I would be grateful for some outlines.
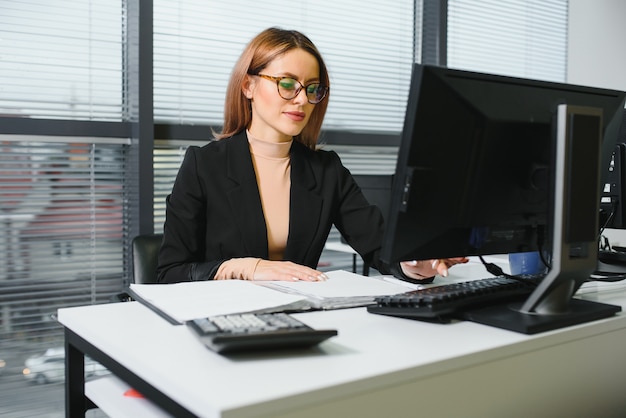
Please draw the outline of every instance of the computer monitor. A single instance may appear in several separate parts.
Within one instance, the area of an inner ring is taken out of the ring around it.
[[[626,155],[626,144],[622,143],[618,143],[615,148],[612,157],[610,165],[607,169],[607,179],[602,192],[600,200],[600,217],[599,219],[601,228],[605,228],[622,229],[626,228],[624,212],[626,208],[623,201],[624,191],[624,179],[626,175],[624,164]]]
[[[529,298],[521,305],[491,306],[465,314],[468,319],[522,332],[533,333],[612,315],[617,307],[592,303],[580,305],[572,299],[573,294],[595,269],[597,262],[598,219],[601,178],[615,145],[626,96],[624,92],[486,74],[415,64],[413,71],[381,257],[388,265],[400,261],[533,251],[548,252],[551,256],[551,270]]]
[[[626,229],[626,203],[624,200],[626,197],[626,110],[624,110],[621,127],[617,143],[614,149],[609,166],[604,168],[606,171],[606,181],[603,187],[600,204],[600,224],[601,228]]]

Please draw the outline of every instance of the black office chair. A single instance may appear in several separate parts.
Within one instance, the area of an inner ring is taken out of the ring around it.
[[[163,238],[163,234],[148,234],[136,236],[132,241],[133,278],[134,284],[143,284],[156,283],[156,271],[159,251]]]

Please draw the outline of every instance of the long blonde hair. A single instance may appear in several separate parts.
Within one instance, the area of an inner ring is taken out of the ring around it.
[[[249,101],[243,93],[242,88],[246,75],[259,73],[275,58],[293,49],[301,49],[313,55],[318,61],[320,73],[319,77],[322,84],[330,87],[330,82],[326,66],[320,53],[310,39],[300,32],[293,30],[285,30],[273,27],[265,30],[252,39],[245,48],[234,67],[227,87],[224,111],[224,122],[221,133],[214,134],[216,138],[220,139],[231,136],[248,128],[252,119],[252,113]],[[310,148],[315,149],[328,104],[328,96],[323,101],[315,105],[308,123],[299,135],[293,138]]]

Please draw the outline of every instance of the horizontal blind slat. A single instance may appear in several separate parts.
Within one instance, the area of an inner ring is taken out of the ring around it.
[[[25,117],[86,120],[120,121],[123,117],[123,63],[122,42],[124,18],[120,3],[101,0],[52,2],[46,1],[6,0],[0,3],[0,42],[2,54],[0,61],[0,78],[4,84],[0,91],[0,113]]]
[[[448,4],[448,30],[447,61],[449,67],[498,74],[563,82],[566,76],[567,27],[567,0],[540,1],[536,0],[487,0],[479,2],[468,0],[450,0]]]
[[[407,91],[413,57],[413,1],[406,1],[375,3],[365,8],[357,1],[338,2],[326,0],[318,1],[298,1],[285,8],[284,2],[272,0],[257,4],[251,4],[244,10],[235,10],[219,1],[196,1],[174,2],[159,0],[154,2],[154,101],[155,121],[185,123],[221,124],[223,119],[223,104],[226,85],[234,63],[248,41],[261,30],[272,25],[300,30],[310,37],[320,50],[329,68],[331,79],[331,95],[324,127],[328,129],[340,129],[379,132],[399,132],[406,103]],[[250,25],[241,28],[242,13],[251,16]],[[302,11],[294,16],[294,9]]]

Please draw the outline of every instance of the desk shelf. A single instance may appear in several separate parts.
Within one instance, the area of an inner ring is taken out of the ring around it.
[[[153,418],[172,418],[173,416],[165,412],[149,400],[142,397],[127,396],[126,393],[132,388],[114,375],[107,375],[85,382],[85,395],[103,412],[110,418],[125,418],[130,417]]]

